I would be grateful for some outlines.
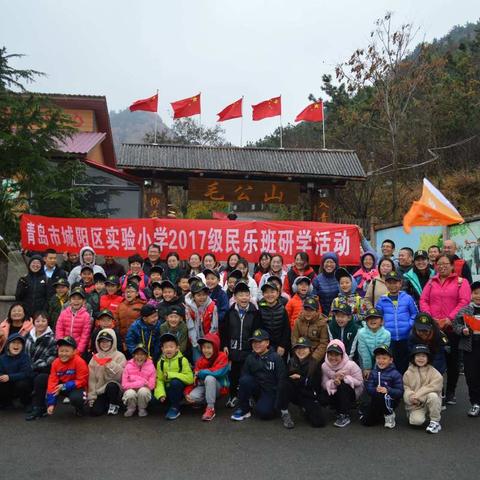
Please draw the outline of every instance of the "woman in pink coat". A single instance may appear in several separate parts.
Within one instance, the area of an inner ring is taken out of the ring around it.
[[[328,403],[335,408],[337,416],[334,426],[339,427],[346,427],[350,422],[349,412],[353,401],[359,398],[363,391],[363,378],[361,369],[355,362],[351,361],[345,351],[345,347],[342,341],[334,339],[327,346],[325,361],[322,365],[322,386],[327,395]]]
[[[71,335],[77,343],[77,350],[81,355],[86,352],[89,343],[92,324],[91,317],[84,305],[85,303],[85,291],[80,287],[73,289],[70,295],[70,305],[61,312],[56,324],[55,333],[55,337],[57,340]]]
[[[459,337],[453,332],[452,323],[460,309],[469,304],[470,300],[471,292],[470,286],[467,280],[457,275],[454,271],[454,262],[452,257],[448,255],[442,254],[437,260],[436,266],[438,273],[431,278],[424,287],[420,300],[420,311],[429,313],[435,320],[440,328],[447,336],[449,341],[450,351],[446,356],[447,360],[447,376],[446,403],[450,405],[456,404],[455,391],[459,375],[459,370],[458,347]]]

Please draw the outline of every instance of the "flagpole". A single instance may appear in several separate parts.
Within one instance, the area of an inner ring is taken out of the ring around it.
[[[323,149],[326,149],[325,134],[325,121],[324,108],[324,104],[322,100],[322,129],[323,145]]]
[[[283,133],[282,120],[282,116],[280,113],[280,149],[284,148],[283,147]]]
[[[240,136],[240,147],[243,147],[243,102],[244,96],[242,96],[242,112],[241,119]]]
[[[158,94],[159,90],[157,89],[156,93],[157,97],[157,109],[155,113],[155,125],[154,140],[154,144],[157,144],[157,132],[158,114]]]

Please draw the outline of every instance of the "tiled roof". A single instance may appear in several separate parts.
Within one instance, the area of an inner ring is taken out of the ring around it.
[[[208,172],[215,172],[271,174],[310,177],[322,176],[327,177],[354,178],[365,179],[365,172],[355,151],[344,150],[284,149],[241,147],[214,147],[171,145],[133,144],[122,144],[118,167],[131,170],[140,169],[154,169],[176,171],[192,170]]]
[[[78,154],[88,154],[94,147],[105,139],[107,133],[97,132],[79,132],[74,134],[69,138],[68,138],[63,141],[58,142],[58,150],[65,153]]]

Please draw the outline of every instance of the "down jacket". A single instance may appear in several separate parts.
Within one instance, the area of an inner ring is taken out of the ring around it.
[[[74,312],[70,306],[62,311],[57,321],[55,332],[55,337],[57,340],[65,337],[66,336],[72,336],[77,343],[77,349],[80,354],[84,353],[87,349],[89,342],[92,324],[91,317],[86,308],[83,305],[78,311]]]
[[[108,333],[113,339],[111,347],[109,351],[103,351],[99,348],[98,339],[98,334],[95,343],[97,353],[93,355],[89,363],[88,400],[96,400],[98,396],[104,394],[107,384],[113,382],[120,386],[123,370],[126,363],[126,359],[123,353],[117,351],[117,339],[114,330],[106,328],[100,331],[99,334],[104,333]]]
[[[143,387],[147,387],[152,391],[155,387],[156,371],[152,360],[148,359],[142,365],[138,365],[134,359],[129,360],[126,364],[122,374],[121,386],[124,391],[131,389],[137,390]]]
[[[381,345],[390,345],[391,333],[382,326],[374,333],[367,325],[358,331],[357,336],[357,349],[360,359],[361,368],[368,370],[372,369],[374,363],[374,350]]]
[[[374,366],[366,382],[366,390],[370,396],[381,395],[376,390],[377,386],[387,387],[387,394],[393,399],[399,399],[402,397],[404,389],[402,376],[395,367],[393,363],[384,369],[379,369],[377,365]]]
[[[396,306],[388,295],[381,296],[375,307],[383,314],[384,320],[384,328],[390,332],[392,341],[407,340],[411,329],[418,311],[417,307],[412,297],[403,291],[399,291],[397,304]]]

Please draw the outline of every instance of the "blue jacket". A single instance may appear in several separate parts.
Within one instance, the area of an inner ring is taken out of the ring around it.
[[[388,294],[380,297],[375,307],[382,312],[384,319],[384,327],[390,332],[392,341],[406,340],[408,339],[410,331],[414,323],[415,317],[418,312],[418,310],[413,298],[404,291],[400,291],[398,295],[398,301],[396,307]]]
[[[365,384],[367,392],[371,396],[378,395],[382,395],[377,392],[376,389],[379,385],[387,388],[387,394],[393,399],[401,399],[404,391],[403,380],[402,376],[395,367],[393,363],[385,369],[379,369],[376,364],[372,370]]]
[[[219,284],[214,289],[210,291],[210,297],[215,303],[217,308],[218,320],[219,324],[223,323],[224,318],[230,307],[228,297],[226,293]]]
[[[155,364],[161,356],[160,337],[160,330],[161,324],[159,320],[153,327],[148,325],[140,318],[135,321],[130,327],[127,332],[126,339],[126,344],[128,352],[131,357],[135,348],[139,343],[143,343],[147,348],[150,356]]]
[[[313,281],[313,294],[317,296],[321,305],[322,311],[325,315],[329,315],[332,302],[338,295],[339,291],[339,285],[335,277],[334,272],[328,274],[323,272],[318,274]],[[333,260],[336,264],[337,269],[339,265],[338,256],[332,252],[328,252],[322,258],[322,266],[327,259]]]
[[[381,345],[390,345],[391,333],[382,326],[375,333],[366,326],[358,330],[357,337],[357,350],[360,358],[361,368],[371,370],[374,363],[374,350]]]
[[[14,356],[9,353],[8,348],[8,344],[12,341],[18,338],[23,338],[17,333],[9,336],[5,349],[5,353],[0,356],[0,375],[9,375],[9,382],[15,382],[31,378],[33,375],[30,358],[23,348],[20,354]]]

